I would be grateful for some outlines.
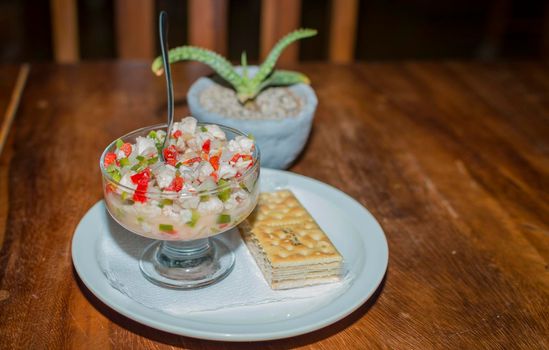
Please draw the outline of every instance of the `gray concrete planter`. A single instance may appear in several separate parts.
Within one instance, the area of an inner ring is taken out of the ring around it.
[[[261,165],[268,168],[285,169],[289,167],[303,149],[309,136],[317,104],[317,98],[312,88],[305,84],[298,84],[290,87],[291,91],[305,101],[300,112],[297,116],[280,119],[237,119],[206,111],[199,102],[199,97],[202,91],[214,83],[211,79],[202,77],[192,85],[187,94],[187,100],[192,116],[203,122],[222,124],[254,135],[261,153]]]

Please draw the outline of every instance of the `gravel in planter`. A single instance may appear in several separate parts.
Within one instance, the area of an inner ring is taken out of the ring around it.
[[[217,84],[212,84],[203,91],[200,95],[200,104],[208,111],[214,113],[237,119],[281,119],[289,117],[295,117],[300,111],[302,103],[301,99],[285,87],[275,87],[269,88],[261,92],[254,101],[251,101],[243,105],[238,101],[234,90]]]

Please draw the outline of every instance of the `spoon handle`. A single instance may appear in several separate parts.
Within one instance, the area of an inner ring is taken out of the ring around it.
[[[168,33],[168,20],[166,11],[161,11],[159,18],[159,29],[161,50],[165,76],[166,77],[168,104],[167,102],[168,112],[168,124],[166,136],[164,142],[160,156],[160,159],[164,160],[163,150],[167,145],[169,141],[173,124],[174,112],[174,101],[173,84],[168,54],[167,31]]]

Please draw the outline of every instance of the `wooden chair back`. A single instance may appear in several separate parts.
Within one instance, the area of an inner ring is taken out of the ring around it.
[[[155,56],[156,17],[154,0],[115,0],[115,25],[117,41],[117,54],[120,59],[149,59]],[[227,27],[228,9],[228,0],[188,0],[189,44],[201,46],[215,51],[223,55],[227,54],[228,31]],[[357,26],[358,0],[331,0],[331,15],[329,51],[329,61],[343,63],[353,61]],[[301,0],[261,0],[260,55],[263,59],[279,38],[290,31],[300,27],[301,9]],[[75,62],[79,60],[78,20],[76,0],[50,0],[52,19],[54,58],[58,63]],[[297,62],[298,56],[299,42],[289,47],[280,58],[280,62],[285,63]]]

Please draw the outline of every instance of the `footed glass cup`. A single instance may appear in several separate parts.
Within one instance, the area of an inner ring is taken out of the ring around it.
[[[240,223],[251,213],[257,204],[259,188],[258,183],[260,168],[260,153],[256,145],[253,155],[253,166],[246,170],[240,177],[193,192],[166,193],[156,191],[138,192],[119,183],[104,166],[105,155],[116,150],[116,140],[105,149],[100,159],[106,208],[115,221],[129,231],[156,241],[145,248],[139,260],[139,266],[144,276],[150,281],[160,286],[178,289],[192,289],[206,286],[221,280],[231,272],[235,262],[235,254],[219,236]],[[137,136],[146,137],[151,131],[166,130],[165,123],[136,130],[121,137],[122,142],[135,143]],[[224,200],[224,210],[220,213],[211,213],[200,211],[197,205],[212,200],[217,202],[220,198]],[[218,125],[225,132],[227,140],[246,135],[238,130]],[[135,194],[146,197],[144,202],[134,200]],[[199,129],[204,124],[198,124]]]

